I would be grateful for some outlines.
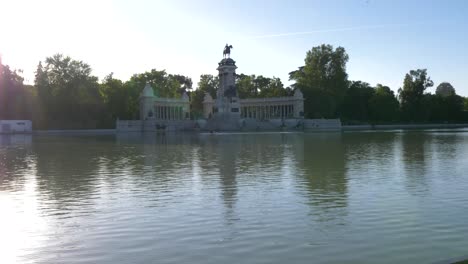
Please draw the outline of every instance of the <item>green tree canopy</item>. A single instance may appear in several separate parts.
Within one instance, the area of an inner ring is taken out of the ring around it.
[[[394,122],[398,121],[399,115],[399,103],[394,93],[388,86],[384,86],[378,83],[375,88],[375,92],[371,98],[369,102],[370,118],[373,122]]]
[[[148,83],[152,86],[155,91],[155,95],[161,97],[180,98],[183,92],[192,89],[192,80],[188,77],[180,75],[169,74],[164,70],[159,71],[155,69],[153,69],[144,73],[138,74],[134,74],[128,82],[131,83],[131,86],[140,87],[140,92],[147,83]]]
[[[38,90],[39,98],[45,108],[50,123],[50,127],[67,127],[71,128],[87,126],[97,126],[98,120],[102,113],[102,99],[99,91],[98,78],[91,75],[91,69],[89,65],[81,61],[74,60],[61,54],[57,54],[50,57],[46,58],[44,67],[40,61],[36,73],[35,85]]]
[[[20,72],[16,71],[17,70],[12,71],[8,65],[3,65],[0,61],[0,119],[21,119],[25,118],[26,106],[23,99],[25,90],[24,89],[22,76],[20,76]]]
[[[420,69],[416,70],[412,70],[408,73],[406,75],[404,79],[403,87],[398,90],[399,94],[400,103],[402,114],[402,118],[404,121],[417,122],[427,121],[428,117],[428,110],[425,106],[424,95],[425,90],[429,87],[433,86],[432,80],[428,77],[426,69]]]
[[[236,77],[236,85],[238,93],[240,98],[259,98],[276,97],[285,96],[291,93],[290,89],[286,89],[280,79],[275,77],[270,78],[259,75],[253,75],[237,74]]]
[[[203,112],[203,102],[205,94],[206,93],[210,94],[214,99],[216,96],[216,92],[219,86],[219,78],[209,74],[200,75],[200,79],[198,83],[198,88],[190,93],[191,102],[191,106],[192,116],[198,118],[202,116]]]
[[[121,119],[131,119],[135,114],[135,104],[138,102],[131,102],[136,99],[131,96],[130,90],[126,87],[122,81],[113,77],[113,72],[105,77],[100,86],[100,92],[107,109],[109,115],[112,120]]]
[[[307,52],[304,66],[299,67],[299,69],[290,73],[290,80],[295,81],[294,88],[299,88],[307,99],[305,102],[305,111],[306,117],[324,118],[330,118],[337,117],[338,106],[340,105],[348,87],[348,76],[346,70],[346,64],[349,58],[344,48],[340,47],[334,49],[333,46],[324,44],[313,48]]]
[[[344,120],[361,121],[365,121],[370,120],[371,111],[370,108],[369,103],[375,92],[375,90],[367,83],[359,81],[352,81],[349,88],[346,92],[340,110],[341,116]]]

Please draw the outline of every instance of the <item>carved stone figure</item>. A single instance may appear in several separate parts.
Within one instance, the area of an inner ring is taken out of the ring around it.
[[[223,58],[227,58],[226,57],[230,58],[231,49],[234,47],[231,45],[226,44],[223,52]]]

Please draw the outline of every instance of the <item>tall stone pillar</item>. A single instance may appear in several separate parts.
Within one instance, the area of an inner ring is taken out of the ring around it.
[[[213,110],[214,102],[212,97],[209,93],[205,93],[204,99],[203,102],[203,117],[206,119],[208,119],[212,117],[213,115]]]
[[[147,83],[144,88],[140,96],[140,120],[154,119],[154,114],[155,114],[153,109],[154,103],[154,97],[155,97],[153,89],[150,85],[151,84]]]
[[[217,97],[215,103],[215,115],[224,119],[240,119],[240,106],[239,99],[237,91],[235,84],[235,71],[237,67],[234,60],[230,58],[226,58],[220,61],[217,68],[219,75],[219,80],[220,84],[217,93]]]
[[[304,100],[302,92],[298,89],[296,89],[294,93],[294,118],[304,118]]]
[[[182,100],[184,101],[183,106],[183,111],[184,119],[190,119],[190,99],[187,93],[185,91],[182,96]]]

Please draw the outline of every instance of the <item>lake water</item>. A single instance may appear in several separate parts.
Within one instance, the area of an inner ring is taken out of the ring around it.
[[[2,136],[0,143],[0,263],[264,263],[430,263],[468,254],[468,130],[415,132],[370,132],[315,134],[276,133],[266,134],[206,134],[90,136]]]

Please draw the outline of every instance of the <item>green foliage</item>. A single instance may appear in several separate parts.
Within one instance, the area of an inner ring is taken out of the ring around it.
[[[131,91],[128,87],[124,85],[122,81],[114,78],[112,73],[105,77],[103,81],[100,85],[100,93],[106,106],[106,110],[108,111],[109,117],[112,120],[116,120],[117,118],[124,119],[131,119],[135,114],[135,104],[138,102],[135,102],[135,96],[132,97],[130,91]]]
[[[426,107],[428,102],[424,98],[424,93],[427,88],[433,86],[433,83],[427,75],[427,69],[419,69],[417,70],[411,70],[405,77],[403,87],[398,90],[402,113],[402,117],[404,121],[415,122],[423,122],[428,121],[429,114]]]
[[[399,115],[399,103],[394,93],[388,86],[384,86],[380,84],[377,84],[375,91],[369,102],[370,115],[370,119],[374,122],[381,122],[385,123],[398,121]]]
[[[198,88],[190,93],[191,103],[191,111],[192,115],[196,118],[201,118],[203,114],[203,102],[205,94],[206,93],[210,94],[214,99],[216,96],[216,91],[219,86],[219,78],[212,75],[206,74],[205,75],[201,75],[198,84]]]
[[[18,71],[13,71],[6,65],[0,64],[0,119],[29,119],[30,115],[29,107],[28,106],[24,99],[25,95],[27,92],[23,85],[23,79]]]
[[[428,109],[430,122],[453,122],[462,121],[464,118],[464,98],[455,94],[447,96],[443,96],[439,94],[434,95],[430,94],[425,94],[425,102]]]
[[[135,74],[126,82],[114,78],[112,74],[106,76],[99,84],[97,77],[91,75],[91,67],[86,63],[57,54],[38,64],[34,86],[23,85],[23,79],[18,71],[12,71],[8,66],[0,64],[0,119],[32,119],[35,128],[86,128],[113,127],[115,119],[137,119],[139,115],[139,100],[142,89],[148,82],[153,88],[156,96],[174,98],[179,98],[185,91],[190,95],[192,116],[197,118],[202,116],[204,95],[208,92],[214,99],[219,85],[218,77],[211,75],[201,75],[197,90],[192,90],[192,80],[186,76],[153,69],[143,73]],[[308,51],[303,65],[288,75],[294,84],[286,89],[279,78],[270,78],[259,75],[236,74],[236,84],[239,96],[243,98],[259,98],[293,96],[293,89],[301,89],[305,98],[305,118],[341,118],[344,122],[373,123],[418,122],[468,122],[468,99],[457,95],[453,86],[446,82],[439,84],[435,94],[426,93],[426,88],[434,86],[425,69],[412,70],[405,76],[403,86],[398,91],[398,100],[391,88],[379,84],[374,88],[367,83],[360,81],[349,82],[346,67],[349,58],[344,48],[340,47],[335,49],[330,45],[321,45]]]
[[[341,105],[341,117],[345,120],[361,121],[365,121],[370,120],[370,116],[371,112],[369,103],[375,92],[375,90],[367,83],[359,81],[352,81],[350,86],[347,90]]]
[[[271,78],[265,77],[261,75],[258,76],[254,75],[237,74],[236,77],[236,85],[238,93],[240,98],[259,98],[276,97],[285,96],[291,93],[291,89],[285,89],[280,79],[275,77]]]
[[[297,70],[290,73],[290,80],[295,80],[294,88],[299,88],[303,93],[305,98],[314,99],[305,101],[305,113],[307,118],[330,118],[337,117],[338,107],[341,103],[345,95],[348,85],[346,69],[346,64],[349,58],[344,48],[340,47],[334,49],[333,46],[324,44],[313,48],[307,52],[305,60],[305,65],[301,67]],[[315,99],[318,95],[321,99]]]
[[[96,77],[91,75],[91,69],[89,65],[62,55],[57,53],[56,55],[46,58],[44,67],[40,61],[36,73],[35,85],[38,90],[39,99],[45,107],[45,111],[47,116],[48,128],[71,128],[94,127],[99,126],[103,112],[103,105],[98,83]]]
[[[138,74],[133,75],[128,82],[131,88],[136,87],[140,90],[148,83],[152,86],[155,91],[155,95],[161,97],[180,98],[183,92],[192,89],[192,81],[189,77],[178,75],[168,74],[165,70],[159,71],[155,69],[151,69],[153,70],[144,73]]]

